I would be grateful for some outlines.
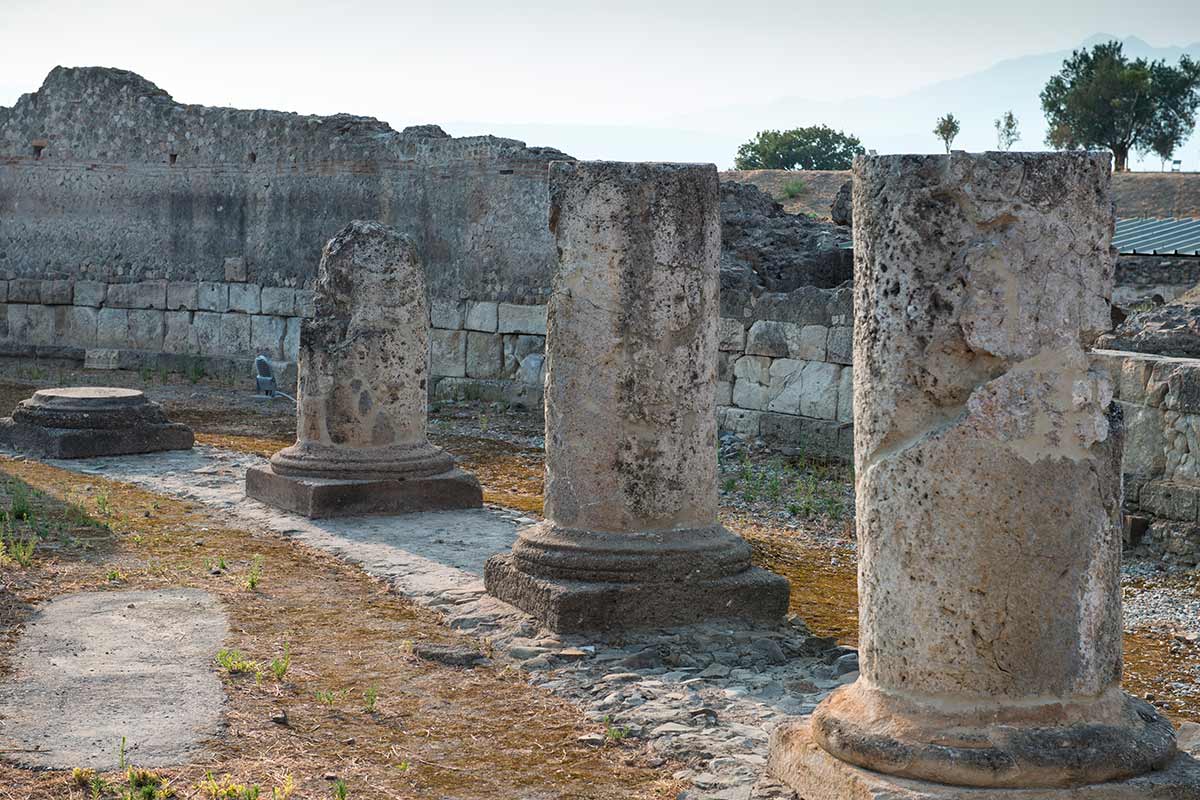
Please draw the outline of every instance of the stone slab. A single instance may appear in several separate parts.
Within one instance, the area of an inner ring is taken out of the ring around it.
[[[437,475],[399,480],[336,480],[282,475],[268,467],[250,467],[246,473],[246,495],[263,503],[314,519],[375,514],[394,514],[429,511],[475,508],[482,507],[482,492],[478,481],[467,473],[455,468]]]
[[[1200,797],[1200,761],[1182,752],[1164,769],[1128,780],[1070,788],[997,789],[952,786],[893,777],[850,765],[831,756],[814,742],[810,732],[810,717],[801,717],[781,724],[772,734],[767,769],[770,775],[794,789],[803,800],[1136,800],[1195,800]]]
[[[785,578],[760,568],[752,568],[736,575],[709,581],[643,583],[614,583],[549,579],[530,575],[516,568],[512,553],[490,557],[485,566],[484,577],[487,593],[535,617],[550,629],[560,633],[589,632],[689,624],[714,619],[739,619],[769,622],[776,621],[785,615],[788,607],[789,586]]]
[[[128,455],[191,448],[195,442],[191,428],[179,423],[149,424],[134,428],[89,429],[48,428],[3,418],[0,422],[0,443],[23,453],[39,457],[68,459],[118,455]]]
[[[224,694],[211,660],[228,635],[227,622],[216,597],[194,588],[148,591],[89,592],[60,596],[42,605],[25,626],[13,656],[13,670],[0,687],[0,748],[8,759],[26,768],[51,769],[90,768],[102,771],[116,770],[120,741],[124,736],[129,759],[140,766],[160,767],[191,762],[203,757],[203,741],[215,739],[222,725]]]

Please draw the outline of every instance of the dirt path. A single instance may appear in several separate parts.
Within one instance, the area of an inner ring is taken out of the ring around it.
[[[637,745],[605,740],[603,725],[588,722],[570,705],[526,684],[521,674],[484,665],[464,670],[413,656],[429,643],[473,651],[479,645],[441,626],[436,616],[399,599],[360,570],[273,534],[227,528],[200,507],[96,477],[76,474],[35,462],[4,460],[0,469],[9,479],[0,507],[16,508],[15,540],[41,537],[29,567],[11,562],[0,569],[0,623],[5,633],[4,664],[7,671],[14,638],[35,604],[71,591],[188,588],[204,590],[218,599],[231,625],[222,673],[228,700],[227,731],[210,745],[210,756],[201,762],[160,770],[182,797],[208,797],[202,786],[210,770],[219,782],[262,785],[266,794],[291,782],[296,797],[330,797],[336,780],[345,781],[351,798],[671,797],[676,789],[662,771],[640,766]],[[66,772],[39,772],[0,764],[0,797],[27,800],[92,796]],[[590,732],[607,745],[593,748],[577,741]],[[114,785],[126,781],[121,774],[96,776]]]

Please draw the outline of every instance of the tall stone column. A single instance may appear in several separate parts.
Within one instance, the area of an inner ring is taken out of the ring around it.
[[[715,409],[720,233],[718,179],[713,165],[557,161],[550,166],[550,226],[556,238],[560,261],[548,310],[545,522],[523,532],[510,554],[491,558],[484,573],[488,592],[536,616],[557,632],[682,623],[716,617],[780,618],[787,610],[787,580],[751,566],[749,545],[717,523],[717,449]]]
[[[1164,767],[1175,755],[1174,728],[1152,706],[1121,691],[1122,641],[1119,528],[1121,426],[1106,373],[1089,368],[1088,348],[1108,328],[1115,256],[1107,154],[954,153],[948,156],[858,157],[854,170],[855,273],[854,406],[860,605],[860,678],[827,698],[810,717],[780,727],[772,742],[770,769],[809,799],[870,796],[865,790],[895,785],[876,773],[968,787],[1066,787],[1129,779]],[[923,784],[926,788],[894,797],[973,797]],[[1145,784],[1127,784],[1112,797],[1148,797]]]
[[[482,506],[481,488],[474,478],[455,468],[452,456],[429,442],[426,435],[429,318],[424,271],[412,241],[380,223],[353,221],[328,242],[322,255],[315,292],[315,316],[302,323],[298,364],[298,442],[273,455],[270,467],[247,472],[247,494],[264,502],[313,517],[458,508]]]

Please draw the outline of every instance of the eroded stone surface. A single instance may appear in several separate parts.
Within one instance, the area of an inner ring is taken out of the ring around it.
[[[164,450],[190,448],[195,440],[191,429],[184,425],[170,422],[159,404],[151,401],[139,390],[111,387],[67,387],[38,390],[31,398],[20,402],[11,417],[0,420],[0,442],[32,455],[60,458],[73,458],[154,452]]]
[[[1108,157],[1079,154],[957,154],[859,158],[855,170],[855,442],[862,677],[834,694],[813,715],[815,741],[840,759],[886,773],[952,784],[997,787],[1067,786],[1121,779],[1164,765],[1175,750],[1173,728],[1151,706],[1121,693],[1120,558],[1120,416],[1111,412],[1112,386],[1107,372],[1090,369],[1086,351],[1108,326],[1113,267]]]
[[[255,470],[248,476],[247,491],[256,498],[310,516],[479,506],[483,499],[476,480],[454,468],[452,456],[428,442],[426,431],[429,354],[429,315],[424,273],[411,239],[379,223],[354,221],[327,243],[318,272],[315,318],[304,321],[300,338],[297,443],[273,455],[270,471]],[[395,486],[353,484],[362,481],[407,483]]]
[[[491,592],[542,619],[555,630],[591,629],[695,620],[709,615],[779,618],[786,609],[787,581],[749,568],[749,546],[717,523],[715,398],[720,235],[717,176],[713,166],[556,161],[551,170],[551,224],[560,252],[560,266],[549,308],[548,329],[546,522],[521,535],[511,555],[490,561],[485,579]]]
[[[211,660],[227,636],[227,622],[216,598],[200,590],[170,589],[149,591],[95,592],[60,596],[42,605],[24,628],[13,658],[13,671],[0,686],[0,746],[7,758],[24,766],[51,769],[91,768],[104,771],[117,769],[121,741],[124,736],[129,759],[140,766],[153,767],[193,762],[202,752],[203,741],[219,734],[225,697]]]

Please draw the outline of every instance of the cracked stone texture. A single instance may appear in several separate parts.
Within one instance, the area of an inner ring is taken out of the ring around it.
[[[428,360],[428,304],[424,275],[413,240],[391,228],[375,222],[354,221],[327,243],[318,271],[315,318],[302,322],[299,362],[297,443],[272,457],[273,470],[283,474],[346,479],[381,479],[439,474],[453,467],[452,457],[429,443],[426,435]]]
[[[203,742],[220,734],[225,696],[211,660],[227,636],[227,621],[215,596],[193,588],[168,590],[88,592],[59,596],[43,604],[21,633],[13,658],[13,673],[0,687],[0,745],[8,758],[26,767],[49,769],[93,768],[101,771],[116,770],[120,743],[125,736],[129,758],[140,766],[155,767],[187,763],[203,759]]]
[[[493,560],[486,575],[489,590],[560,630],[688,621],[705,615],[780,618],[786,610],[787,581],[749,566],[750,546],[717,523],[715,390],[721,233],[717,174],[713,165],[555,162],[550,169],[551,225],[561,261],[548,311],[546,407],[546,522],[521,536],[511,557]]]
[[[1121,693],[1120,556],[1120,416],[1109,412],[1113,390],[1107,373],[1090,369],[1086,352],[1108,324],[1114,260],[1108,157],[1084,154],[955,153],[949,156],[860,157],[855,163],[855,442],[862,677],[834,695],[814,714],[814,737],[837,757],[877,771],[953,784],[1014,787],[1075,785],[1127,777],[1164,764],[1175,748],[1172,726],[1148,705]]]

